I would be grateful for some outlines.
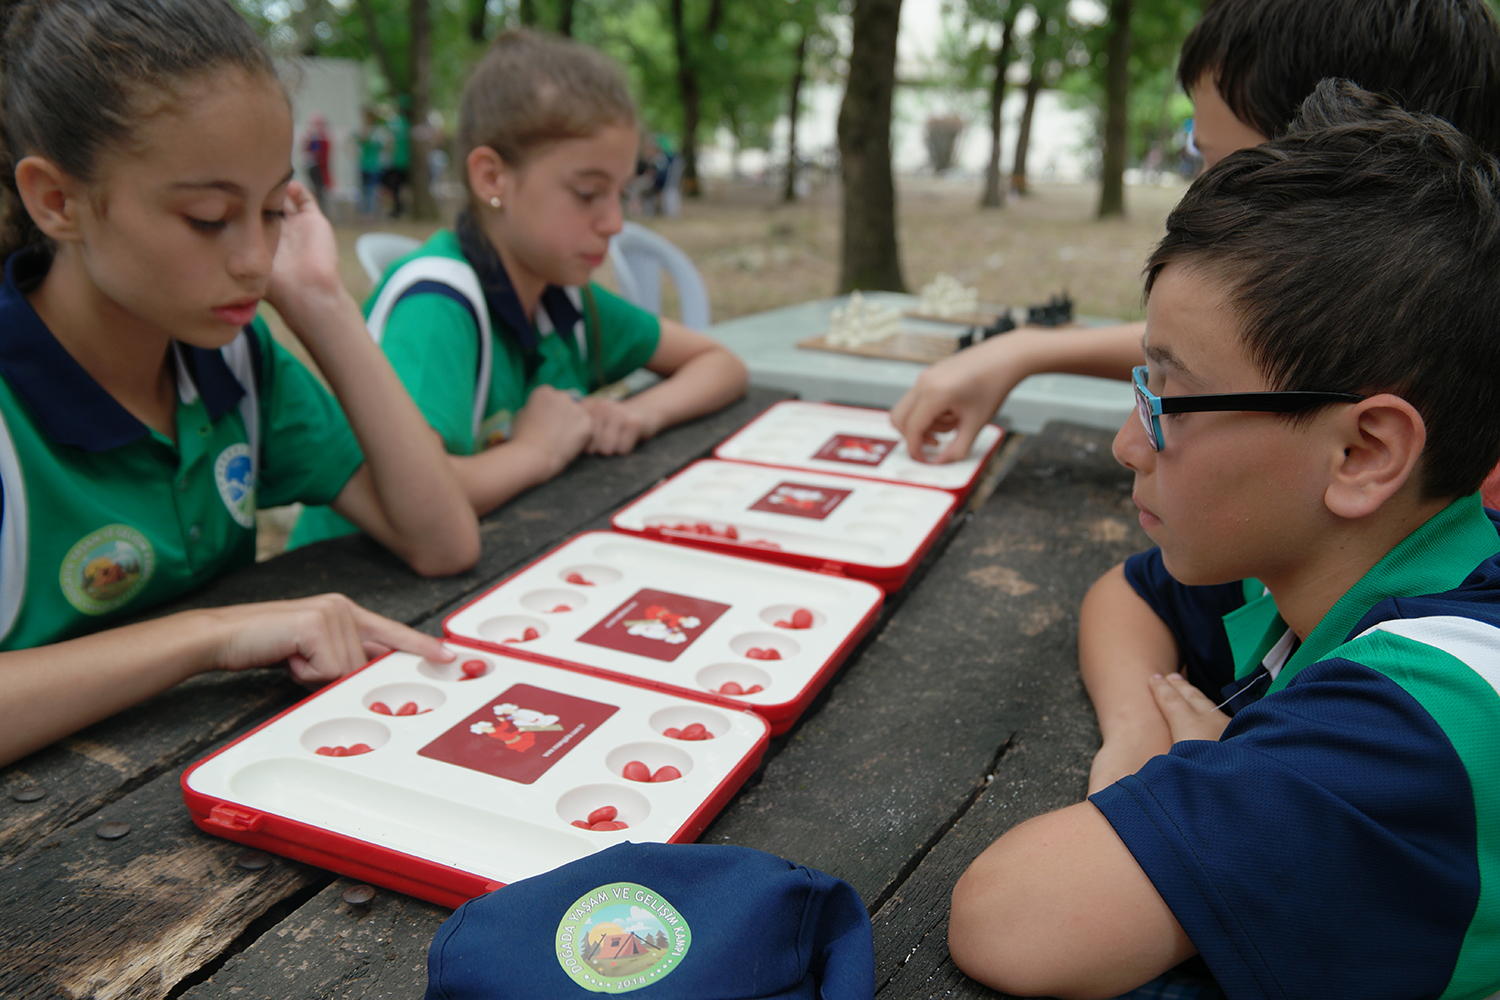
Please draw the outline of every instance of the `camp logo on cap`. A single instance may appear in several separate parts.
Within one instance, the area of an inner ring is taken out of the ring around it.
[[[224,449],[217,458],[214,470],[215,481],[220,495],[229,513],[241,527],[250,528],[254,526],[256,508],[254,463],[247,444],[238,443]]]
[[[83,614],[100,615],[121,607],[145,586],[154,569],[154,551],[145,536],[138,530],[123,524],[112,524],[95,531],[74,544],[65,557],[60,570],[60,585],[68,601]]]
[[[576,984],[595,993],[625,993],[655,984],[672,971],[687,954],[692,936],[686,920],[671,904],[649,888],[628,881],[602,885],[579,898],[567,910],[559,924],[556,939],[556,954],[563,969]]]

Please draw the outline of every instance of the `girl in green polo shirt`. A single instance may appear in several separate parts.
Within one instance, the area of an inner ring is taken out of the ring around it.
[[[366,304],[368,323],[409,392],[450,453],[469,499],[481,514],[562,471],[578,453],[623,454],[664,428],[717,409],[742,395],[748,376],[742,363],[717,342],[670,319],[655,317],[589,281],[622,225],[621,196],[634,174],[638,142],[637,113],[619,68],[600,53],[570,41],[521,30],[502,33],[472,73],[461,98],[458,138],[469,199],[453,230],[440,231],[418,250],[393,264]],[[323,509],[305,511],[292,536],[294,546],[355,529]],[[590,393],[642,367],[666,377],[651,388],[621,402]]]
[[[299,680],[318,684],[363,665],[367,643],[448,659],[437,642],[334,596],[194,612],[101,632],[97,628],[189,591],[254,557],[255,509],[296,499],[332,504],[424,574],[450,573],[470,566],[478,554],[477,521],[440,448],[367,334],[357,308],[340,283],[332,231],[307,192],[291,180],[292,127],[289,105],[265,48],[226,0],[35,0],[9,5],[0,69],[8,216],[4,236],[5,280],[0,292],[0,752],[1,764],[207,669],[240,669],[286,660]],[[273,340],[256,314],[261,299],[271,302],[319,363],[338,402]]]

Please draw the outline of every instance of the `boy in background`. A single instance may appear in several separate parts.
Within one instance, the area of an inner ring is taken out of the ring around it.
[[[1406,108],[1442,117],[1496,156],[1500,150],[1500,28],[1485,0],[1212,0],[1184,42],[1177,75],[1194,102],[1194,139],[1208,167],[1232,152],[1282,135],[1306,95],[1325,77],[1345,78]],[[927,368],[892,410],[892,420],[914,456],[939,432],[954,431],[954,437],[931,460],[944,463],[966,457],[977,434],[1019,382],[1033,373],[1060,372],[1126,380],[1138,362],[1143,323],[1072,330],[1022,329],[988,340]]]
[[[978,857],[954,889],[949,950],[966,974],[1010,994],[1110,998],[1199,953],[1229,997],[1490,997],[1500,985],[1500,592],[1500,534],[1475,493],[1500,451],[1500,163],[1443,120],[1404,111],[1344,81],[1323,81],[1284,138],[1230,155],[1196,182],[1173,213],[1147,267],[1146,364],[1134,370],[1138,409],[1117,434],[1113,452],[1133,473],[1142,527],[1159,546],[1106,575],[1084,601],[1079,661],[1105,737],[1087,801],[1016,826]],[[1215,701],[1233,701],[1232,720]]]

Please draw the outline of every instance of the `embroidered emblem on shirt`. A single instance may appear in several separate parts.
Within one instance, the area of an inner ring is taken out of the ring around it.
[[[691,943],[691,932],[682,914],[653,890],[635,883],[621,882],[598,886],[569,906],[558,926],[555,945],[559,962],[572,981],[582,988],[599,993],[626,993],[652,985],[674,970],[686,955]]]
[[[144,535],[129,525],[113,524],[97,530],[74,544],[65,557],[60,570],[60,585],[68,601],[83,614],[103,615],[124,605],[143,588],[152,575],[155,560],[154,551]]]
[[[230,446],[220,453],[215,463],[214,476],[219,493],[228,511],[237,524],[245,528],[254,528],[256,507],[254,463],[248,445],[242,442]]]
[[[481,450],[491,448],[507,442],[510,437],[513,415],[509,409],[502,409],[488,416],[481,424],[479,446]]]

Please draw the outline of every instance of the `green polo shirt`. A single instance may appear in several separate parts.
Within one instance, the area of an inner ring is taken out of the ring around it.
[[[297,360],[278,346],[258,319],[221,352],[174,345],[178,390],[175,442],[134,418],[72,359],[18,291],[38,281],[46,263],[22,253],[8,261],[0,302],[0,616],[0,649],[29,648],[79,635],[194,590],[210,579],[254,561],[256,507],[331,500],[364,460],[338,404]],[[251,413],[256,431],[246,433]]]
[[[511,289],[491,290],[488,316],[491,327],[491,374],[478,434],[474,426],[475,390],[480,378],[479,325],[469,303],[451,287],[426,282],[398,301],[385,323],[381,343],[393,367],[429,424],[439,433],[449,454],[470,455],[508,440],[514,415],[524,406],[533,388],[545,384],[583,396],[596,387],[587,345],[594,342],[604,382],[619,380],[649,362],[661,337],[659,318],[594,284],[588,286],[596,309],[576,309],[567,290],[549,286],[537,311],[537,355],[531,366],[514,330],[527,319]],[[464,261],[455,232],[443,229],[414,252],[393,263],[365,303],[367,317],[391,277],[406,263],[424,256]],[[299,520],[289,542],[293,547],[358,530],[329,509],[308,509]]]

